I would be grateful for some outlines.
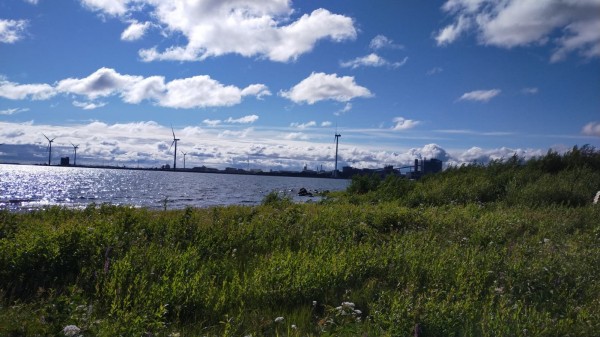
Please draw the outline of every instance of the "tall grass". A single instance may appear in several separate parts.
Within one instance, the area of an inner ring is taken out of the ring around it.
[[[585,159],[582,165],[560,166],[553,156],[550,161],[553,172],[533,174],[544,157],[532,163],[498,162],[489,167],[472,166],[459,168],[416,182],[391,179],[378,183],[369,191],[347,193],[317,204],[296,204],[275,195],[268,196],[261,206],[157,211],[94,204],[83,210],[51,209],[27,213],[0,212],[0,336],[63,336],[66,326],[75,325],[83,336],[365,336],[449,336],[593,336],[600,332],[600,207],[591,203],[598,184],[589,198],[584,198],[598,173]],[[566,191],[564,196],[554,198],[555,191]]]

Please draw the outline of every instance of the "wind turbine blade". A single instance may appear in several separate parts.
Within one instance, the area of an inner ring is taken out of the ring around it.
[[[173,143],[172,141],[170,148],[169,146],[169,151],[170,151],[172,147],[175,142],[175,140],[173,140]]]
[[[43,135],[49,142],[50,140],[44,133]]]
[[[176,138],[174,131],[173,126],[171,125],[173,137],[173,139],[177,139]]]

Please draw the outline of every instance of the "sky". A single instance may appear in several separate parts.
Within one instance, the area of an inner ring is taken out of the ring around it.
[[[150,168],[173,163],[173,131],[179,140],[177,166],[192,167],[234,167],[269,170],[333,169],[335,152],[334,134],[339,133],[339,165],[366,168],[409,165],[416,158],[438,158],[447,164],[482,163],[515,155],[528,158],[587,144],[600,148],[600,14],[600,0],[461,0],[431,1],[414,0],[332,1],[238,0],[8,0],[0,2],[0,145],[0,162],[43,163],[48,161],[47,137],[52,139],[52,163],[57,165],[61,156],[73,157],[73,145],[78,145],[77,164],[134,165]]]

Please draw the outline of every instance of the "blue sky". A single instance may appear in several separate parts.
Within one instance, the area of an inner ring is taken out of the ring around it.
[[[47,0],[11,0],[0,2],[0,144],[0,162],[43,163],[47,158],[45,134],[56,139],[53,145],[53,163],[61,156],[72,156],[71,143],[79,145],[78,162],[154,166],[172,162],[171,125],[180,140],[179,149],[187,153],[187,166],[249,166],[265,169],[298,169],[304,166],[333,168],[335,130],[341,133],[340,152],[342,163],[364,168],[408,164],[415,158],[438,158],[453,164],[510,157],[514,154],[529,157],[586,144],[600,148],[600,18],[600,4],[597,0],[563,1],[506,0],[391,1],[179,0],[65,0],[58,3]]]

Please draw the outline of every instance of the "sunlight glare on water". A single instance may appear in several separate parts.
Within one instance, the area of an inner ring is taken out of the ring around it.
[[[0,165],[0,209],[26,210],[55,205],[77,208],[84,207],[91,203],[102,204],[129,205],[137,207],[162,208],[166,201],[169,208],[204,207],[221,205],[244,204],[252,205],[260,203],[266,194],[272,191],[284,192],[294,197],[302,186],[308,190],[341,190],[347,188],[348,180],[333,179],[240,175],[138,170],[101,169],[74,167],[59,167],[12,165]],[[296,201],[305,201],[310,199],[295,197]]]

